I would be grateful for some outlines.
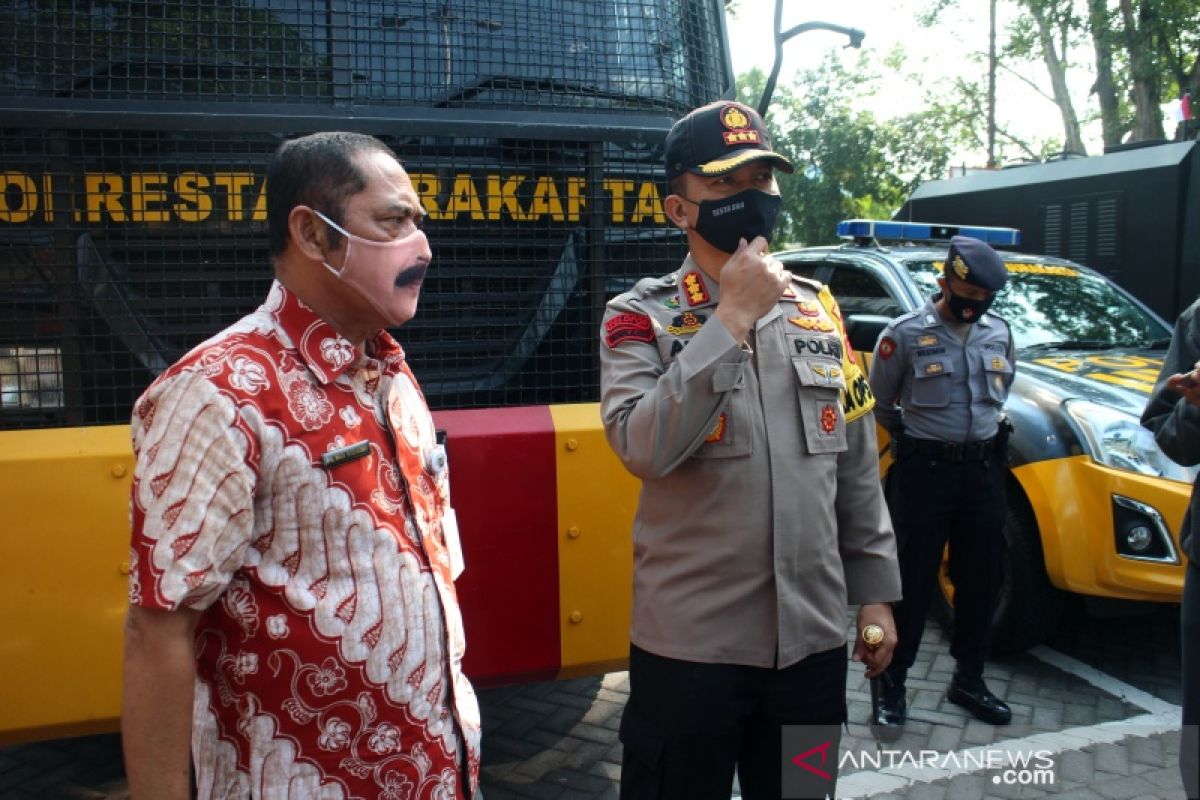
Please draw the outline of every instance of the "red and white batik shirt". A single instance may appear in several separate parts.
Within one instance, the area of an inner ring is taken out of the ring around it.
[[[203,609],[196,633],[197,675],[192,747],[201,798],[379,798],[383,800],[451,800],[462,796],[465,764],[471,792],[478,774],[479,712],[473,690],[461,671],[465,642],[441,523],[448,499],[447,476],[429,456],[436,446],[433,422],[399,345],[386,331],[357,349],[276,281],[264,305],[184,357],[156,380],[135,405],[131,429],[137,463],[132,489],[131,603],[154,609]],[[321,455],[347,450],[366,455],[326,466]]]

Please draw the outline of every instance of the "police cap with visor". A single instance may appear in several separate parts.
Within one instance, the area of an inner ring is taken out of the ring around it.
[[[772,150],[765,123],[756,111],[741,103],[730,101],[719,101],[695,109],[675,123],[667,136],[665,144],[665,157],[668,182],[687,172],[707,177],[725,175],[755,160],[768,159],[777,168],[787,173],[794,173],[794,168],[788,159]]]
[[[981,240],[964,236],[954,236],[951,240],[944,267],[944,275],[996,292],[1003,288],[1007,279],[1007,269],[1003,261],[993,248]]]

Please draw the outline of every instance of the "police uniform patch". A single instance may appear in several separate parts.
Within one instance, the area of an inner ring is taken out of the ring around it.
[[[840,339],[833,337],[810,337],[795,336],[794,341],[794,349],[799,354],[826,355],[842,361],[844,355],[843,344]]]
[[[843,374],[839,367],[820,364],[813,364],[810,368],[813,373],[823,378],[827,384],[831,384]]]
[[[995,356],[991,358],[991,370],[1003,370],[1005,367],[1005,361],[1002,357]]]
[[[944,366],[939,362],[933,362],[926,365],[924,369],[924,374],[929,375],[940,374],[944,372]]]
[[[915,344],[919,347],[924,347],[935,346],[939,344],[939,339],[937,335],[931,334],[918,336]]]
[[[723,440],[727,426],[727,415],[723,412],[719,416],[716,424],[704,441],[707,443],[718,443]]]
[[[878,351],[879,357],[884,360],[889,359],[895,351],[896,345],[895,341],[889,337],[884,337],[879,341]]]
[[[674,318],[673,324],[667,327],[667,331],[674,335],[688,335],[693,334],[699,331],[706,320],[704,315],[688,311]]]
[[[788,299],[793,299],[797,296],[793,287],[789,285],[784,291],[782,297]]]
[[[838,414],[836,408],[831,404],[826,404],[821,408],[820,423],[823,431],[827,434],[833,433],[836,429],[838,420]]]
[[[664,300],[663,303],[666,308],[673,309],[680,309],[680,299],[678,295],[676,295],[671,297]]]
[[[799,301],[794,304],[802,317],[820,317],[820,307],[815,303],[807,301]]]
[[[626,341],[632,341],[649,343],[655,340],[653,324],[650,317],[634,313],[622,313],[611,318],[604,323],[606,344],[611,350]]]
[[[702,278],[699,272],[693,271],[685,275],[682,282],[688,303],[691,306],[700,305],[709,301],[710,297],[706,289]]]

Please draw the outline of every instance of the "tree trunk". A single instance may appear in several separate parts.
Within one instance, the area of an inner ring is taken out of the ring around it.
[[[1127,129],[1120,117],[1120,105],[1113,72],[1112,33],[1107,17],[1106,0],[1089,0],[1089,11],[1091,34],[1095,53],[1096,79],[1093,89],[1097,96],[1101,114],[1102,134],[1103,143],[1105,147],[1119,144]]]
[[[1155,68],[1152,37],[1153,15],[1149,2],[1143,0],[1139,3],[1136,19],[1133,7],[1133,0],[1120,0],[1120,8],[1125,30],[1125,39],[1129,56],[1132,85],[1131,96],[1135,112],[1134,128],[1131,142],[1165,138],[1159,105],[1160,101],[1157,72]]]
[[[1050,76],[1054,98],[1061,114],[1064,131],[1064,152],[1086,155],[1086,149],[1083,143],[1078,119],[1068,90],[1066,78],[1066,69],[1056,47],[1054,35],[1044,10],[1038,3],[1025,0],[1024,4],[1029,10],[1037,25],[1044,60]]]

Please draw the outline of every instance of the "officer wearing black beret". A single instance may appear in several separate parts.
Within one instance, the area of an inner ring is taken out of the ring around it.
[[[882,739],[898,736],[906,721],[905,678],[915,659],[945,545],[949,542],[951,580],[955,588],[954,625],[951,652],[957,662],[947,698],[987,723],[1002,725],[1012,720],[1009,707],[989,691],[982,676],[989,649],[993,603],[999,584],[1000,547],[1006,510],[1007,426],[1002,407],[1014,378],[1015,350],[1008,323],[988,310],[1008,277],[1004,262],[989,245],[972,237],[952,237],[937,292],[922,308],[895,319],[877,341],[869,382],[877,401],[876,418],[892,433],[895,462],[889,475],[889,502],[899,550],[904,599],[893,605],[899,640],[890,668],[882,675],[882,691],[874,694],[872,726]]]

